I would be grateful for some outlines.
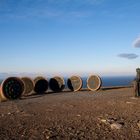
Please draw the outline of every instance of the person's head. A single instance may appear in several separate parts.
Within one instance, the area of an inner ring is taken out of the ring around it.
[[[136,71],[138,73],[140,73],[140,68],[137,68]]]

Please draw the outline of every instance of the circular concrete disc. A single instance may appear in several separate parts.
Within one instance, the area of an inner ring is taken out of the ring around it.
[[[23,82],[25,87],[23,95],[28,95],[33,91],[34,87],[34,83],[32,79],[28,77],[22,77],[21,79]]]
[[[88,89],[92,91],[97,91],[101,86],[101,82],[102,84],[101,79],[100,77],[96,75],[94,75],[90,76],[87,80],[87,85]]]
[[[49,86],[52,91],[57,92],[61,92],[65,87],[65,82],[63,78],[61,77],[56,76],[56,77],[51,78],[49,82]]]
[[[15,99],[20,98],[24,91],[24,83],[19,78],[15,77],[10,77],[8,78],[2,82],[1,87],[2,88],[1,91],[2,96],[3,96],[8,99]]]
[[[75,92],[80,90],[82,87],[82,83],[83,85],[82,80],[79,76],[73,76],[71,77],[67,80],[67,85],[70,90]]]
[[[48,81],[43,77],[36,77],[34,80],[34,91],[37,93],[42,94],[40,93],[45,93],[48,89]]]

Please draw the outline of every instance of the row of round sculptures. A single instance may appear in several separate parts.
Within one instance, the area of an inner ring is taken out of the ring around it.
[[[0,87],[0,98],[1,100],[14,99],[20,98],[23,95],[29,95],[33,93],[39,94],[47,92],[47,91],[49,88],[54,92],[60,92],[64,90],[65,86],[65,82],[63,78],[58,76],[52,78],[50,78],[49,82],[46,78],[42,77],[36,77],[33,81],[31,78],[27,77],[17,78],[19,77],[10,77],[4,80],[3,81]],[[80,90],[82,88],[83,84],[81,77],[77,76],[71,76],[71,77],[67,79],[67,86],[70,90],[75,92]],[[87,88],[92,91],[96,91],[96,90],[100,89],[101,85],[101,79],[100,77],[96,75],[91,75],[87,80]]]

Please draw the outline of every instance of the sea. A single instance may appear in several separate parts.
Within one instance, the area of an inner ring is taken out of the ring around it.
[[[119,86],[127,86],[132,85],[132,82],[135,78],[135,76],[103,76],[105,77],[101,77],[102,83],[102,87]],[[82,77],[83,83],[83,88],[86,88],[86,85],[87,77]],[[66,83],[67,79],[67,78],[64,78]],[[0,83],[1,83],[3,79],[0,79]]]
[[[105,77],[101,77],[102,83],[102,87],[106,87],[117,86],[128,86],[132,85],[132,83],[135,78],[135,76],[103,76]],[[83,80],[83,86],[85,89],[86,85],[86,82],[87,78],[82,78]]]

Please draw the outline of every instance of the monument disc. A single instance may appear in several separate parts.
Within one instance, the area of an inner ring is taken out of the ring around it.
[[[75,92],[80,90],[81,89],[83,84],[82,79],[78,76],[74,76],[70,77],[67,81],[67,85],[70,90]]]
[[[52,91],[57,92],[61,92],[65,87],[65,83],[63,78],[58,76],[51,78],[49,82],[49,86]]]
[[[101,82],[102,84],[101,79],[99,76],[95,75],[91,75],[87,80],[87,88],[92,91],[97,91],[101,86]]]

